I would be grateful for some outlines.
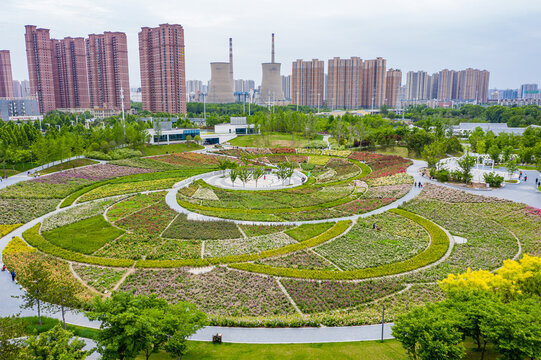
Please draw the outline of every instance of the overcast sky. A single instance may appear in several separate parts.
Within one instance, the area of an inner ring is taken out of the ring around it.
[[[270,33],[276,33],[276,61],[282,63],[282,75],[291,74],[291,62],[298,58],[327,60],[335,56],[345,57],[356,56],[367,59],[380,56],[387,59],[387,67],[400,69],[405,73],[411,70],[424,70],[431,73],[446,68],[459,70],[470,67],[490,70],[490,88],[516,88],[523,83],[541,83],[541,0],[535,0],[348,0],[319,1],[315,0],[221,0],[5,0],[1,0],[0,33],[0,49],[10,49],[14,79],[28,79],[23,25],[29,24],[51,29],[51,37],[79,36],[106,31],[121,31],[127,33],[131,87],[140,85],[138,45],[137,33],[142,26],[154,27],[162,23],[177,23],[183,25],[185,32],[186,60],[186,78],[207,81],[210,77],[210,61],[228,61],[228,37],[233,37],[235,78],[251,79],[261,83],[261,63],[270,61]]]

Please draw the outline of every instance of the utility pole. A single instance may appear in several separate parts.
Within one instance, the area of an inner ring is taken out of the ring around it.
[[[120,91],[121,95],[121,101],[122,115],[122,119],[124,131],[125,134],[125,117],[124,100],[124,92],[122,87]]]

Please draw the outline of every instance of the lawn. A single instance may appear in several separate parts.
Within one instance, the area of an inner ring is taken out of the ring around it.
[[[98,215],[93,217],[48,231],[43,233],[44,237],[53,244],[66,249],[71,250],[85,254],[90,254],[102,247],[106,243],[113,240],[123,234],[123,231],[112,226],[104,220],[103,215]]]
[[[98,162],[96,161],[84,158],[81,159],[77,159],[61,163],[47,168],[41,171],[38,171],[42,174],[48,174],[63,170],[69,170],[71,169],[89,165],[95,164]]]
[[[330,222],[326,223],[306,224],[300,226],[293,229],[287,230],[286,233],[287,234],[296,240],[300,242],[307,240],[316,236],[326,231],[332,227],[335,223]]]
[[[151,156],[175,153],[179,153],[184,152],[196,150],[203,149],[204,147],[193,142],[188,143],[181,143],[165,145],[146,145],[142,150],[144,156]]]
[[[287,147],[301,147],[305,145],[311,140],[302,138],[297,135],[293,138],[291,134],[271,133],[272,134],[258,135],[253,135],[239,136],[229,141],[230,144],[234,146],[247,147],[264,147],[268,148]],[[318,139],[322,138],[318,135]]]

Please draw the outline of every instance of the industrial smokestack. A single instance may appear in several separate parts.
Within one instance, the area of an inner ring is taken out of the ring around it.
[[[233,53],[232,42],[232,38],[229,38],[229,54],[230,72],[230,76],[233,81]]]
[[[271,63],[275,63],[275,46],[274,37],[274,33],[272,33],[272,44],[271,59]]]

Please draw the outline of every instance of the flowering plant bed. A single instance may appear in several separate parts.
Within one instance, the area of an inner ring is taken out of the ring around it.
[[[240,227],[248,237],[263,235],[272,234],[272,233],[281,232],[292,228],[292,226],[286,225],[267,225],[269,226],[263,225],[239,225]]]
[[[220,157],[190,152],[191,153],[178,153],[169,155],[165,155],[153,157],[151,159],[161,162],[176,165],[182,167],[186,167],[191,168],[195,167],[200,168],[216,168],[218,164]]]
[[[171,164],[155,160],[151,158],[130,158],[126,159],[111,161],[110,164],[122,166],[134,167],[138,168],[151,169],[159,171],[164,171],[175,170],[181,168],[181,167]]]
[[[184,214],[179,214],[163,234],[164,237],[174,239],[202,239],[206,240],[217,239],[229,239],[238,238],[242,236],[235,223],[222,221],[201,221],[187,220],[187,216]]]
[[[106,208],[112,205],[115,201],[98,201],[77,206],[68,210],[63,211],[46,218],[43,222],[41,229],[42,232],[44,232],[60,227],[74,223],[81,220],[100,215],[104,212]]]
[[[138,234],[144,235],[149,234],[154,235],[161,234],[169,224],[178,214],[174,211],[173,211],[163,200],[152,205],[147,208],[140,210],[127,217],[115,222],[115,225]]]
[[[21,224],[26,223],[40,216],[53,211],[59,203],[59,199],[0,199],[0,224]]]
[[[101,293],[110,292],[116,283],[118,283],[126,271],[121,269],[99,267],[74,264],[73,269],[87,284]]]
[[[146,194],[138,194],[115,204],[107,211],[106,215],[109,220],[113,222],[117,221],[129,215],[147,207],[163,199],[164,195],[163,192],[153,192]]]
[[[121,291],[133,292],[137,294],[155,294],[173,303],[184,301],[194,302],[200,310],[213,314],[234,316],[251,315],[265,315],[294,313],[294,309],[274,279],[230,270],[218,267],[209,272],[195,275],[181,269],[156,271],[150,270],[139,270],[128,277],[121,287]]]
[[[136,174],[151,172],[155,170],[132,167],[112,165],[108,164],[100,164],[73,170],[69,170],[62,172],[44,176],[30,180],[30,182],[56,184],[67,184],[76,181],[84,181],[88,182],[95,181],[101,181],[117,177],[121,177]]]
[[[294,239],[298,241],[304,241],[314,237],[326,231],[332,227],[335,223],[330,222],[326,223],[304,224],[285,232]]]
[[[278,257],[261,260],[257,260],[256,263],[278,267],[283,267],[303,269],[339,270],[323,257],[316,254],[310,250],[303,250],[286,255]]]
[[[120,195],[135,193],[143,191],[151,191],[171,188],[175,183],[181,180],[181,179],[176,178],[152,180],[138,182],[120,183],[106,184],[90,191],[81,196],[78,200],[78,202],[82,202]]]
[[[9,198],[32,199],[61,199],[73,192],[83,187],[88,182],[82,180],[62,184],[40,183],[29,181],[22,182],[12,185],[0,190],[0,198]]]
[[[224,240],[210,240],[205,242],[204,257],[214,257],[258,253],[263,251],[275,249],[283,247],[287,245],[295,243],[294,239],[283,233],[274,233],[276,234],[263,235],[255,237]]]
[[[1,238],[15,230],[17,228],[21,226],[23,224],[3,224],[5,225],[0,224],[0,238]]]
[[[51,166],[39,172],[41,174],[49,174],[55,172],[66,170],[72,170],[75,168],[96,164],[97,162],[96,161],[84,158],[79,158],[81,159],[76,159],[68,161],[63,162],[59,164]]]

